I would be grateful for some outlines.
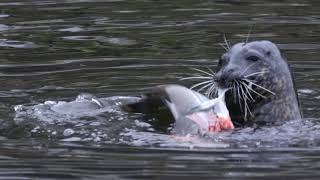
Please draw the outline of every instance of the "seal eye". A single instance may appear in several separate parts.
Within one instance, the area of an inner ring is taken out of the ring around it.
[[[258,61],[259,59],[259,57],[255,56],[250,56],[246,58],[246,60],[251,61]]]

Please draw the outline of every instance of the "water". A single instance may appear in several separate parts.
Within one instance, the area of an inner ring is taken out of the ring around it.
[[[310,0],[258,1],[210,1],[206,0],[192,1],[110,0],[48,0],[44,1],[20,0],[1,0],[0,5],[0,120],[1,124],[0,153],[0,179],[103,179],[172,178],[183,177],[187,179],[201,178],[206,179],[280,179],[318,179],[319,174],[320,132],[319,114],[320,84],[320,46],[319,29],[320,25],[319,2]],[[191,72],[189,67],[216,66],[218,57],[225,51],[220,45],[224,33],[231,42],[243,41],[254,24],[250,40],[267,39],[277,43],[288,59],[294,74],[304,116],[304,121],[292,121],[277,127],[266,127],[256,130],[248,128],[202,137],[174,137],[155,129],[138,114],[124,114],[117,108],[117,104],[127,100],[124,96],[135,96],[144,92],[151,86],[170,83],[189,84],[177,80]],[[94,94],[106,106],[100,110],[98,104],[77,97],[83,93]],[[67,103],[75,103],[76,108],[72,109]]]

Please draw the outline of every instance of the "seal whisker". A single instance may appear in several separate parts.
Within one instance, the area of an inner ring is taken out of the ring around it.
[[[194,70],[202,73],[208,75],[212,77],[214,77],[215,74],[210,74],[210,73],[200,69],[194,68],[190,68]]]
[[[245,108],[245,119],[246,121],[247,117],[249,111],[249,115],[252,116],[253,116],[252,112],[251,111],[247,101],[250,101],[250,97],[248,97],[248,96],[244,89],[248,90],[244,87],[246,86],[243,86],[243,82],[240,82],[240,86],[241,92],[243,95],[244,102]],[[251,99],[253,100],[252,96]],[[249,94],[251,97],[250,93]]]
[[[252,87],[244,83],[245,86],[247,86],[249,90],[263,98],[266,99],[267,97],[263,95],[252,89]]]
[[[247,78],[254,75],[261,74],[268,72],[269,71],[258,71],[260,72],[255,72],[247,75],[243,77]]]
[[[197,91],[199,92],[213,85],[214,85],[214,83],[211,83],[204,85],[199,89]]]
[[[225,34],[223,34],[224,42],[226,44],[228,51],[230,50],[230,46]]]
[[[208,88],[205,93],[206,96],[210,97],[210,95],[212,91],[212,89],[215,89],[213,88],[215,87],[212,86],[208,87]]]
[[[244,78],[242,79],[250,80],[250,82],[258,83],[257,82],[259,81],[251,79]],[[252,87],[252,84],[251,85]]]
[[[249,97],[251,101],[254,101],[254,99],[251,94],[249,90],[249,88],[244,82],[240,81],[241,85],[242,83],[244,90],[245,88],[246,94],[248,94]]]
[[[240,109],[243,110],[241,102],[241,98],[242,98],[240,94],[239,85],[237,81],[235,81],[236,85],[237,92],[239,104],[240,105]]]
[[[242,79],[244,80],[251,83],[256,86],[274,95],[275,95],[275,93],[268,89],[262,86],[255,83],[254,83],[248,79]]]
[[[216,74],[209,66],[206,66],[209,71],[209,73],[210,71],[213,76]]]
[[[247,101],[248,97],[245,92],[241,83],[239,82],[240,89],[242,93],[244,98],[242,99],[246,99]]]
[[[206,93],[207,96],[210,97],[215,97],[216,96],[218,91],[217,92],[217,88],[214,83],[213,85],[209,87]]]
[[[247,97],[246,97],[242,87],[240,83],[239,86],[239,88],[241,95],[242,98],[244,103],[244,119],[247,120]]]
[[[254,116],[253,115],[251,111],[247,102],[245,100],[245,115],[244,120],[247,121],[248,119],[248,111],[250,115],[250,116]]]
[[[224,44],[220,43],[219,44],[220,46],[227,51],[228,51],[228,49]]]
[[[212,77],[198,76],[190,76],[192,77],[188,77],[179,79],[179,80],[183,80],[196,79],[212,79]]]
[[[190,89],[200,88],[196,91],[200,92],[205,90],[205,95],[209,97],[210,99],[210,96],[215,96],[217,92],[216,85],[215,80],[214,82],[215,76],[215,72],[208,66],[205,67],[209,70],[207,71],[196,68],[189,68],[191,69],[201,73],[201,74],[189,77],[179,79],[182,80],[190,80],[188,79],[195,80],[200,80],[201,82],[195,84],[190,87]]]
[[[254,63],[250,65],[239,75],[241,76],[245,73],[254,65],[256,64]]]
[[[248,43],[251,33],[253,29],[253,26],[255,25],[252,25],[248,32],[245,43],[244,44],[244,45]]]
[[[202,85],[209,84],[207,83],[212,83],[212,81],[210,80],[202,82],[192,85],[190,88],[191,89],[193,89]]]
[[[245,101],[245,105],[247,113],[247,115],[249,111],[249,114],[252,118],[253,116],[253,114],[247,102],[248,101]],[[246,116],[246,118],[247,118],[247,117]]]

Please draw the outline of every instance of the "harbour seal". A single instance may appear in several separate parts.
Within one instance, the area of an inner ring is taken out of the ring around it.
[[[229,111],[232,122],[236,127],[251,126],[270,125],[296,119],[301,119],[301,114],[299,108],[299,104],[292,73],[291,72],[287,62],[281,54],[277,46],[273,43],[269,41],[256,41],[247,43],[238,43],[228,49],[226,53],[221,56],[215,72],[207,72],[196,69],[205,75],[185,78],[182,79],[195,79],[206,80],[191,87],[198,87],[203,90],[207,88],[206,94],[211,97],[214,93],[215,89],[229,89],[226,94],[226,104]],[[198,98],[194,98],[194,93],[178,86],[157,86],[147,93],[139,102],[123,106],[127,112],[141,112],[154,117],[158,116],[159,121],[155,121],[161,127],[167,127],[175,121],[162,121],[165,119],[173,119],[171,110],[165,102],[169,100],[177,109],[184,110],[196,104],[204,103],[202,95],[197,94]],[[166,112],[167,116],[159,116],[162,112]],[[168,116],[168,109],[171,111]]]
[[[238,43],[232,46],[226,53],[222,55],[219,61],[214,78],[217,87],[230,88],[226,95],[226,103],[230,113],[231,118],[235,125],[241,126],[246,125],[269,125],[279,123],[290,120],[301,119],[301,114],[299,108],[299,104],[292,73],[290,70],[287,62],[276,45],[269,41],[255,41],[247,43]]]

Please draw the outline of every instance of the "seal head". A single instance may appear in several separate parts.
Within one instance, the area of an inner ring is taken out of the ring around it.
[[[219,61],[215,77],[215,80],[218,86],[224,88],[230,88],[231,90],[227,92],[226,99],[226,103],[229,110],[232,121],[237,125],[256,124],[272,124],[279,122],[296,119],[301,119],[301,114],[299,109],[299,105],[292,74],[286,61],[281,54],[277,46],[273,43],[269,41],[256,41],[248,43],[238,43],[231,47],[227,53],[223,54]]]

